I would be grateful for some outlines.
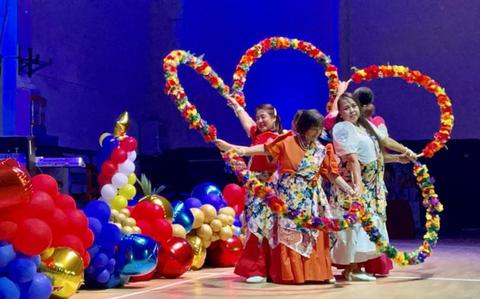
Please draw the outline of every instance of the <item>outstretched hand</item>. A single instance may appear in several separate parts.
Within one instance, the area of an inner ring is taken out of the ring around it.
[[[233,145],[221,139],[216,139],[214,142],[218,149],[223,152],[228,151],[233,149],[234,147]]]

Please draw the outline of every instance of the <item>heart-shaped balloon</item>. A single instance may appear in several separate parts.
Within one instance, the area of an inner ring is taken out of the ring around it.
[[[9,158],[10,159],[0,160],[0,209],[24,203],[28,203],[30,201],[32,189],[32,185],[30,177],[28,173],[24,171],[16,160]]]

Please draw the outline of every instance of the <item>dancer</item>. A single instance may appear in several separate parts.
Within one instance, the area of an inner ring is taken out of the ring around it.
[[[341,173],[344,179],[348,182],[359,192],[366,203],[366,207],[373,215],[373,220],[384,238],[388,241],[388,234],[386,228],[386,190],[383,178],[384,162],[382,148],[388,149],[403,153],[399,155],[391,155],[392,159],[404,160],[406,159],[415,160],[417,156],[414,152],[390,138],[377,128],[362,115],[360,103],[349,94],[344,92],[338,99],[338,115],[332,132],[335,149],[341,160]],[[353,228],[337,233],[337,240],[332,250],[332,262],[345,267],[343,274],[347,280],[354,280],[371,281],[376,279],[361,270],[359,264],[378,257],[375,246],[370,240],[360,224],[356,224]],[[337,216],[343,215],[350,205],[350,201],[342,192],[333,191],[332,209]]]
[[[263,199],[257,198],[253,196],[247,195],[244,213],[247,227],[247,240],[243,253],[235,267],[234,273],[246,278],[246,282],[251,283],[261,283],[266,281],[268,260],[268,255],[270,248],[268,241],[273,225],[273,216],[271,211]],[[242,106],[239,105],[233,97],[227,97],[230,106],[234,111],[247,135],[251,139],[252,145],[261,145],[273,140],[283,132],[281,121],[276,109],[270,104],[263,104],[256,107],[255,115],[256,121],[251,118]],[[278,166],[265,155],[258,155],[251,158],[249,164],[249,169],[256,173],[257,178],[263,182],[267,183],[272,181],[272,175]]]
[[[270,155],[278,163],[279,178],[275,186],[277,194],[286,204],[289,209],[301,210],[308,215],[319,217],[323,215],[328,205],[326,196],[321,187],[322,176],[329,178],[346,195],[354,196],[355,192],[340,176],[337,162],[332,145],[323,146],[317,140],[323,129],[323,117],[316,109],[298,111],[298,119],[294,123],[296,134],[292,131],[282,135],[269,144],[246,147],[234,145],[218,139],[216,143],[221,150],[234,150],[241,155]],[[268,277],[273,283],[298,284],[310,281],[320,282],[333,281],[329,251],[329,238],[326,232],[307,227],[298,227],[292,220],[285,216],[277,216],[269,242],[275,244],[271,251]]]

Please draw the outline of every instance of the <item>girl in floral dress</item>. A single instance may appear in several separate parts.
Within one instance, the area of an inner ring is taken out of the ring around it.
[[[322,183],[322,176],[329,179],[350,196],[354,194],[354,190],[341,178],[332,145],[323,146],[317,140],[322,131],[323,116],[315,109],[301,111],[295,124],[296,133],[290,132],[282,135],[273,141],[266,144],[247,147],[238,146],[229,144],[222,140],[217,140],[217,146],[222,150],[234,150],[241,155],[268,155],[278,162],[279,179],[274,186],[278,197],[284,201],[289,210],[303,211],[303,213],[317,217],[323,216],[328,205],[325,194],[321,187]],[[268,277],[273,283],[294,284],[304,283],[308,281],[321,282],[333,279],[329,249],[329,239],[327,233],[311,227],[300,227],[286,216],[275,216],[275,220],[269,240],[273,246],[270,253],[270,264]]]

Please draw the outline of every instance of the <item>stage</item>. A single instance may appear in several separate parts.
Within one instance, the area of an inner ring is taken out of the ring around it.
[[[403,267],[396,266],[389,277],[383,278],[378,278],[376,282],[347,282],[340,275],[340,271],[335,271],[337,281],[336,285],[326,284],[312,284],[293,286],[267,283],[261,284],[245,284],[241,278],[233,274],[233,268],[210,268],[185,273],[181,278],[172,280],[162,279],[127,284],[124,288],[94,291],[90,290],[82,290],[71,298],[77,299],[86,298],[133,298],[147,299],[152,298],[178,299],[183,298],[273,298],[277,299],[286,298],[320,298],[324,299],[337,298],[373,299],[380,298],[433,298],[437,299],[446,298],[480,298],[480,244],[480,240],[440,240],[439,245],[434,249],[433,256],[427,259],[425,263],[420,265]],[[400,249],[414,249],[421,241],[397,241],[393,243]]]

